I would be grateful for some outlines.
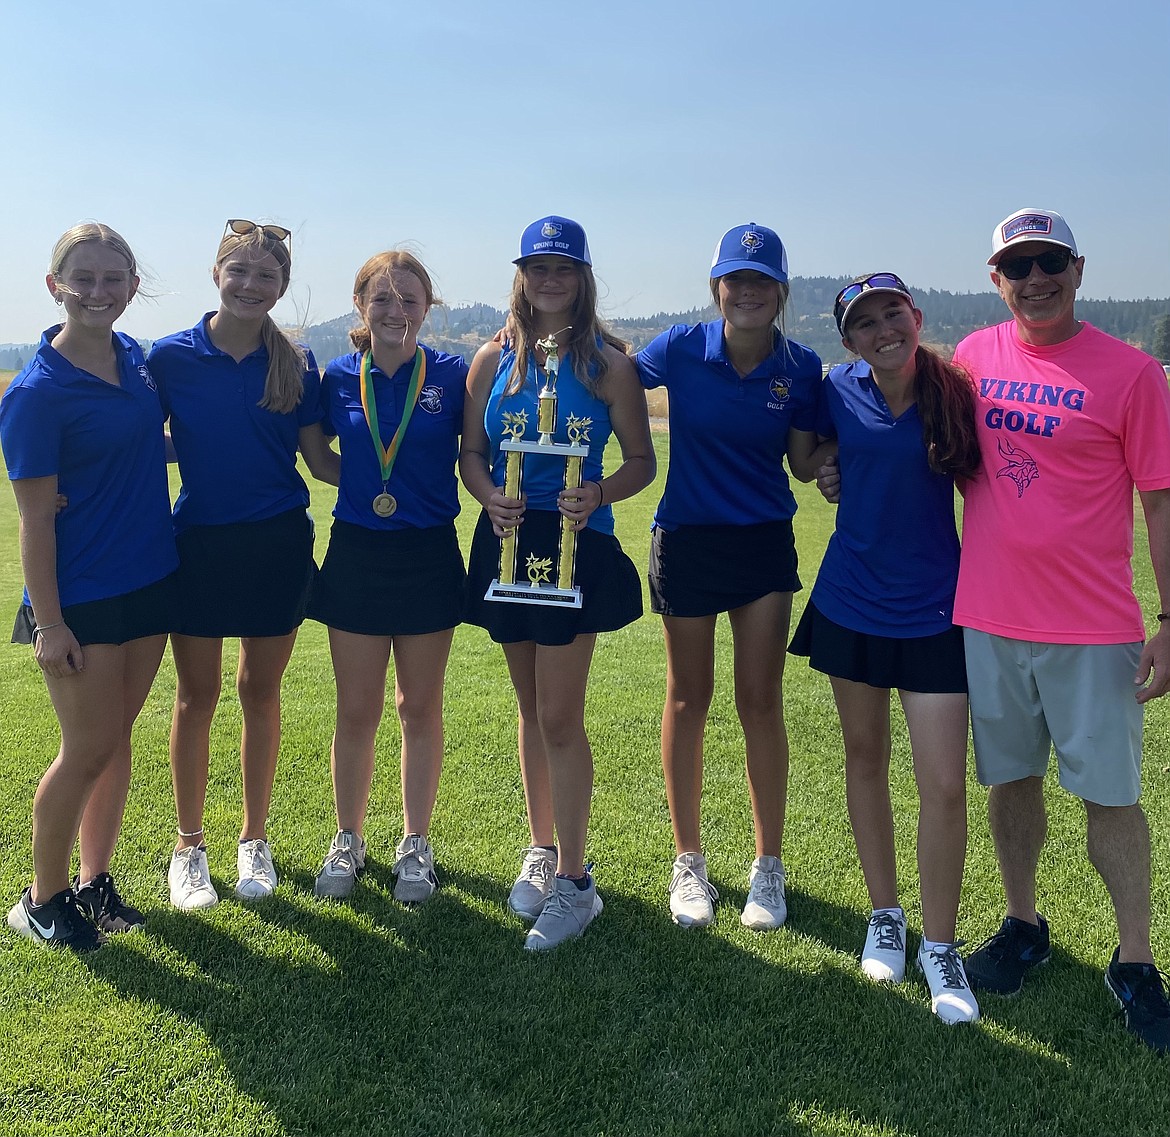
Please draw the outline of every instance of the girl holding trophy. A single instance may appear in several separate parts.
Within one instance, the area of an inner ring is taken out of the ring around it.
[[[709,880],[700,835],[704,729],[714,688],[715,627],[719,613],[727,612],[733,637],[735,701],[743,731],[756,849],[742,923],[757,930],[779,927],[786,920],[785,873],[781,858],[788,766],[781,688],[793,593],[799,586],[792,520],[797,507],[782,464],[786,453],[795,476],[808,481],[816,467],[813,409],[821,376],[820,358],[783,334],[783,313],[788,294],[787,254],[775,231],[752,223],[731,228],[718,244],[710,274],[711,293],[721,318],[693,326],[677,325],[657,337],[634,358],[643,386],[669,391],[670,467],[654,521],[649,577],[652,608],[663,617],[667,662],[667,689],[662,724],[662,758],[676,850],[669,891],[671,918],[683,927],[707,926],[713,919],[717,889]]]
[[[532,223],[522,234],[510,304],[511,346],[491,342],[479,350],[469,372],[460,471],[467,488],[483,507],[470,555],[468,622],[484,627],[504,651],[517,700],[520,762],[532,841],[508,900],[513,911],[534,923],[524,943],[527,950],[546,950],[581,934],[603,907],[584,859],[594,766],[584,723],[586,685],[597,632],[620,629],[642,614],[638,573],[613,536],[612,503],[634,495],[654,479],[655,467],[645,400],[623,346],[604,331],[596,312],[596,290],[585,232],[577,222],[553,215]],[[622,464],[606,477],[601,459],[611,432],[621,445]]]

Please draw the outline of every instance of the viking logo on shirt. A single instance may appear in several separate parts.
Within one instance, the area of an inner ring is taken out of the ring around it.
[[[432,414],[438,414],[442,409],[442,389],[436,386],[428,385],[423,388],[419,395],[418,404],[422,409]]]
[[[157,391],[156,385],[147,367],[144,363],[137,368],[138,374],[147,388],[152,391]]]
[[[1005,477],[1011,479],[1016,485],[1018,497],[1022,497],[1025,490],[1039,475],[1038,466],[1032,456],[1022,449],[1014,446],[1009,439],[1005,447],[1004,438],[997,438],[997,449],[1006,464],[996,472],[996,478]]]
[[[771,398],[767,405],[769,409],[780,409],[786,404],[790,397],[791,382],[786,376],[776,376],[771,381],[769,387]]]

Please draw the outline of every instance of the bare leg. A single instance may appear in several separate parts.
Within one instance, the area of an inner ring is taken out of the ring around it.
[[[240,699],[243,721],[241,744],[241,765],[244,807],[240,840],[266,839],[266,825],[271,801],[280,741],[281,683],[296,640],[296,631],[280,637],[250,637],[241,639],[237,675],[237,691]]]
[[[1107,886],[1114,908],[1119,930],[1119,962],[1153,963],[1150,939],[1150,840],[1147,820],[1140,803],[1122,807],[1108,807],[1085,801],[1087,817],[1087,841],[1089,858]]]
[[[917,857],[920,881],[924,933],[927,939],[945,943],[954,943],[967,839],[966,788],[966,763],[968,720],[966,695],[959,694],[931,694],[902,691],[900,695],[909,730],[919,801]]]
[[[204,810],[209,773],[209,742],[212,719],[220,696],[222,639],[194,637],[175,634],[170,638],[176,668],[177,684],[170,737],[170,761],[179,832],[176,850],[203,843]]]
[[[123,708],[122,739],[113,759],[99,777],[83,812],[79,835],[80,854],[79,881],[84,884],[103,872],[108,872],[123,818],[131,778],[131,739],[133,726],[146,700],[159,667],[167,638],[160,635],[131,641],[121,647],[123,654]]]
[[[592,633],[576,636],[572,644],[552,647],[537,645],[535,652],[537,703],[541,735],[547,757],[558,852],[558,873],[579,878],[584,871],[584,855],[593,784],[593,762],[584,723],[585,690],[596,637]]]
[[[395,636],[392,643],[396,682],[396,704],[401,726],[401,773],[405,832],[424,835],[428,832],[437,795],[443,759],[443,710],[444,676],[453,636],[453,628],[425,635]]]
[[[667,664],[666,693],[662,720],[661,751],[667,797],[677,854],[701,851],[700,824],[704,730],[714,688],[714,643],[716,616],[689,618],[665,616],[663,620]]]
[[[789,748],[783,715],[782,682],[790,625],[792,593],[774,592],[728,613],[734,640],[734,675],[736,706],[745,737],[746,768],[753,813],[756,856],[781,856],[789,762]]]
[[[844,743],[847,808],[872,908],[890,908],[898,905],[893,823],[889,791],[890,731],[889,690],[833,677],[831,681],[841,726]]]
[[[552,799],[547,758],[538,718],[536,684],[536,645],[532,641],[502,645],[518,703],[518,742],[519,758],[532,845],[551,847],[555,841]]]
[[[1036,876],[1039,857],[1046,838],[1047,824],[1042,777],[1029,777],[991,787],[989,791],[989,821],[1005,891],[1008,915],[1034,925],[1037,921],[1036,892]]]
[[[351,830],[360,838],[365,819],[374,769],[374,742],[384,708],[386,676],[391,650],[391,638],[387,636],[367,636],[329,628],[329,637],[337,690],[337,719],[331,754],[331,762],[338,828]]]

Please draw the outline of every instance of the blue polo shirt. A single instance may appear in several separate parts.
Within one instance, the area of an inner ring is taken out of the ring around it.
[[[838,438],[841,487],[836,523],[811,594],[812,603],[830,620],[854,631],[895,638],[936,635],[951,628],[959,558],[959,542],[955,526],[953,480],[929,470],[918,408],[914,404],[894,419],[867,365],[860,361],[832,368],[822,387],[816,428],[819,435]]]
[[[363,412],[360,390],[361,353],[356,352],[330,361],[322,379],[321,398],[325,433],[338,436],[341,450],[341,474],[335,518],[376,531],[434,527],[451,523],[460,511],[456,466],[468,367],[461,356],[451,356],[422,345],[426,360],[425,380],[386,488],[397,499],[397,511],[390,517],[382,518],[373,512],[372,500],[383,491],[380,462]],[[412,358],[388,377],[376,365],[371,368],[381,439],[388,446],[402,418],[414,364]]]
[[[543,368],[538,371],[535,358],[528,356],[528,373],[520,390],[511,396],[503,394],[516,364],[516,353],[510,349],[501,353],[483,417],[483,424],[492,448],[492,481],[502,487],[507,472],[508,452],[499,448],[504,438],[504,414],[523,412],[529,416],[522,439],[526,443],[539,441],[540,390],[545,381]],[[567,355],[561,360],[557,378],[557,427],[552,440],[563,445],[569,441],[568,421],[570,417],[589,419],[587,447],[589,451],[581,465],[581,482],[600,482],[604,473],[602,466],[606,445],[613,430],[609,420],[609,406],[586,388],[576,377],[572,357]],[[527,505],[533,509],[556,510],[558,497],[565,486],[565,458],[552,454],[525,454],[521,485]],[[613,535],[613,506],[601,505],[591,513],[584,527]]]
[[[634,358],[644,388],[665,387],[669,394],[670,459],[664,492],[653,523],[669,531],[683,525],[746,525],[791,519],[797,508],[783,463],[790,428],[813,431],[816,394],[821,378],[821,360],[811,349],[776,334],[775,351],[746,377],[741,377],[725,356],[722,319],[692,326],[678,325],[659,335]]]
[[[213,344],[208,330],[209,312],[197,326],[156,341],[148,362],[158,384],[160,400],[166,413],[183,483],[173,509],[176,532],[195,526],[260,521],[309,504],[309,492],[296,467],[299,428],[320,421],[319,376],[314,358],[308,353],[303,397],[295,410],[281,415],[261,407],[269,363],[268,351],[262,346],[239,362]]]
[[[69,502],[56,518],[57,585],[62,607],[120,596],[159,581],[176,569],[178,563],[170,517],[162,415],[155,384],[138,343],[126,335],[114,334],[121,386],[115,386],[75,366],[50,345],[61,326],[46,330],[34,358],[10,384],[0,403],[0,440],[11,481],[56,476],[59,490]]]

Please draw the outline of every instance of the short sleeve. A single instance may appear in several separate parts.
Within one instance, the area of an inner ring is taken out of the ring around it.
[[[0,439],[9,479],[13,481],[58,475],[60,470],[61,428],[43,391],[20,386],[8,390],[0,404]]]

